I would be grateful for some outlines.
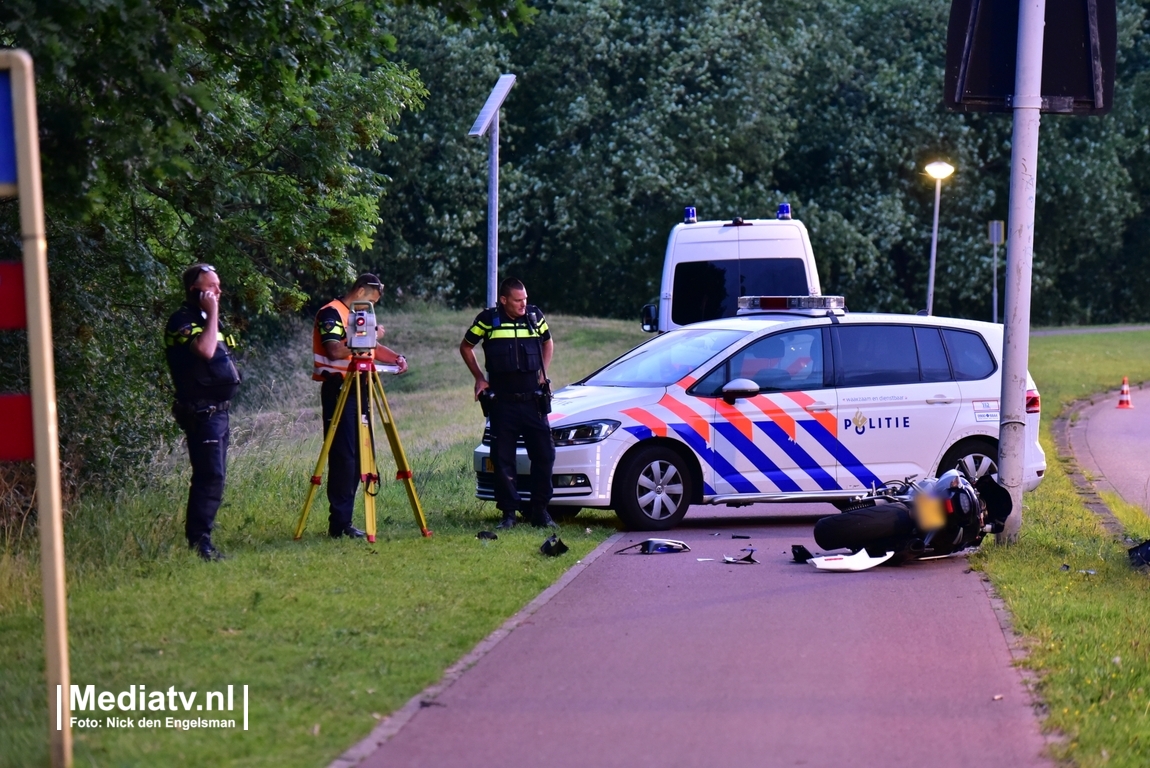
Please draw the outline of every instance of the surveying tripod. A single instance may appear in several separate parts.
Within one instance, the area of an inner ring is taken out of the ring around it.
[[[311,507],[322,479],[322,472],[352,389],[355,390],[356,413],[363,414],[364,396],[362,382],[366,382],[368,405],[366,416],[357,418],[360,476],[365,492],[364,499],[367,541],[374,542],[376,537],[375,498],[379,490],[380,478],[377,472],[373,427],[371,422],[372,404],[376,405],[397,466],[396,479],[404,483],[410,505],[422,535],[427,538],[433,534],[427,527],[413,479],[413,474],[401,444],[379,375],[371,355],[357,353],[351,358],[330,424],[325,436],[306,500],[293,537],[298,541],[302,536]]]

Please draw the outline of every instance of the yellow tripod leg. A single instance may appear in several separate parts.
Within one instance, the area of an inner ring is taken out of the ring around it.
[[[311,483],[303,509],[294,534],[295,541],[301,539],[310,511],[311,506],[322,480],[322,470],[326,463],[334,437],[335,432],[340,422],[350,390],[350,385],[353,377],[349,375],[344,379],[331,422],[327,431],[315,469],[311,478]]]
[[[374,445],[368,421],[370,417],[371,388],[370,379],[368,381],[368,392],[362,393],[359,380],[361,376],[367,376],[357,371],[357,383],[356,390],[357,400],[358,434],[360,473],[360,478],[364,485],[365,532],[368,542],[375,542],[376,536],[375,498],[379,488],[379,477],[375,473]],[[364,419],[363,398],[366,394],[368,407],[367,418]]]
[[[430,537],[432,533],[427,526],[421,504],[413,480],[413,473],[401,444],[392,414],[378,372],[373,369],[371,376],[373,391],[380,404],[380,415],[397,467],[397,479],[403,482],[416,521],[423,537]]]

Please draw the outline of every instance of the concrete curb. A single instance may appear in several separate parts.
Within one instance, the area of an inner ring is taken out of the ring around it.
[[[478,662],[517,627],[551,600],[595,560],[614,546],[624,534],[616,532],[568,570],[554,583],[484,639],[469,653],[445,671],[442,678],[413,697],[401,708],[382,720],[367,737],[351,747],[329,764],[328,768],[353,768],[376,751],[378,747],[397,733],[423,708],[448,689],[471,667]]]
[[[1085,421],[1078,418],[1082,411],[1094,406],[1097,401],[1117,395],[1118,390],[1104,391],[1073,402],[1053,423],[1052,432],[1058,453],[1068,476],[1085,506],[1097,516],[1104,530],[1116,540],[1122,540],[1125,534],[1125,528],[1098,493],[1097,485],[1085,476],[1081,461],[1074,451],[1074,443],[1085,444]],[[1087,457],[1085,469],[1096,477],[1101,477],[1101,471]],[[1107,485],[1106,490],[1114,490]]]

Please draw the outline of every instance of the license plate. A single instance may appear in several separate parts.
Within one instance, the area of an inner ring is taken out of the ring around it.
[[[489,458],[484,458],[484,468],[485,472],[490,473],[494,473],[494,466],[493,461]]]

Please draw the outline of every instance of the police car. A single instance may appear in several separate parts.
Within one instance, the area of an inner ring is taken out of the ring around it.
[[[613,508],[624,524],[634,530],[669,530],[681,521],[692,503],[738,505],[760,502],[830,502],[842,506],[866,490],[895,478],[935,476],[956,467],[973,480],[996,470],[1003,329],[1001,325],[932,316],[845,313],[842,296],[740,297],[740,316],[697,323],[656,336],[583,379],[556,392],[550,417],[556,450],[552,512],[573,514],[583,507]],[[1039,444],[1040,395],[1028,374],[1025,490],[1036,488],[1045,473],[1045,455]],[[474,453],[478,498],[494,498],[487,435]],[[528,487],[529,460],[519,448],[520,489]]]

